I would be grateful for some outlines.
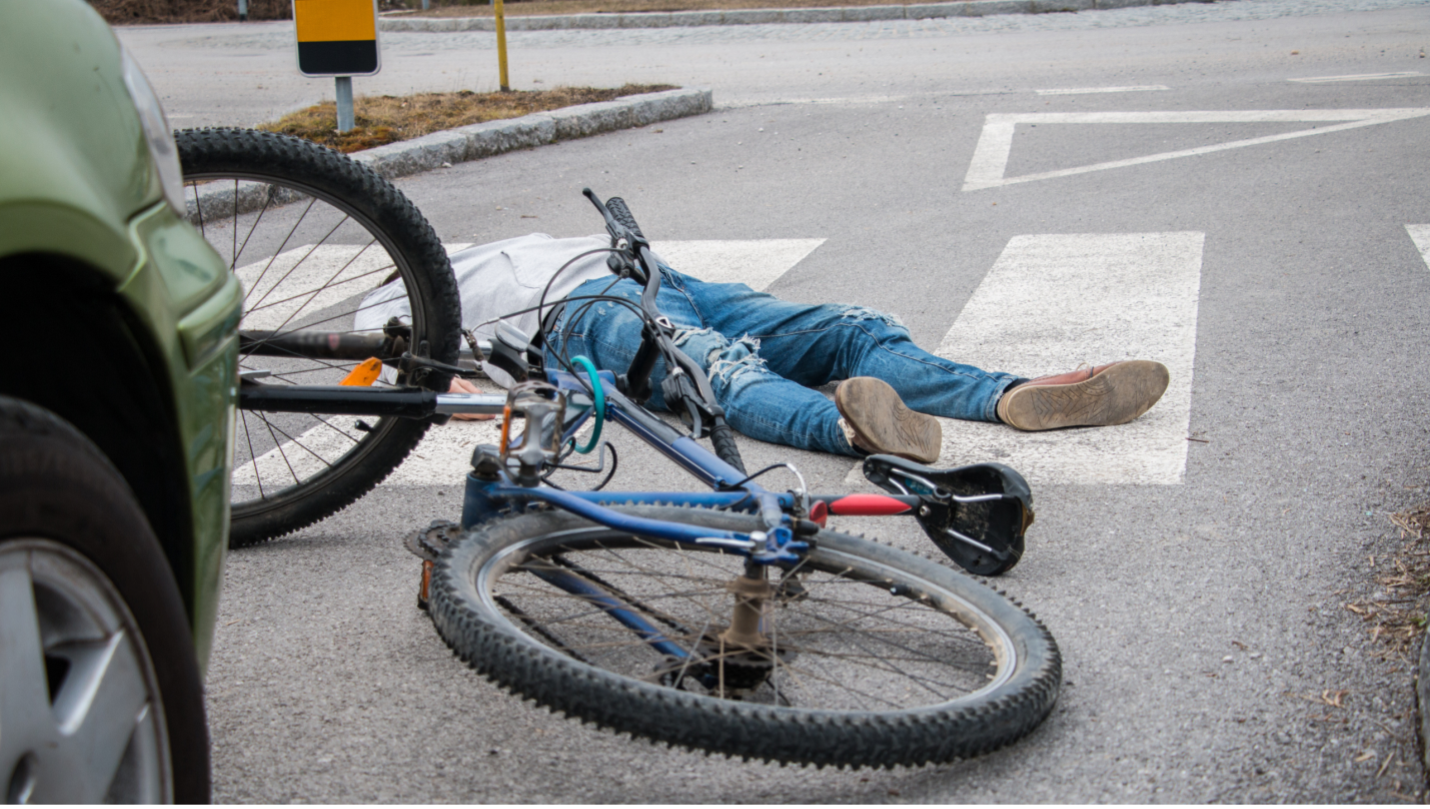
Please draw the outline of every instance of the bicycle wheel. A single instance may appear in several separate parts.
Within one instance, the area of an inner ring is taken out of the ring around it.
[[[817,548],[791,570],[774,570],[760,611],[758,640],[738,641],[726,630],[736,598],[730,584],[744,571],[744,557],[710,546],[677,545],[607,529],[557,511],[507,518],[461,537],[436,563],[429,611],[441,636],[470,665],[493,681],[547,707],[615,730],[676,745],[758,760],[837,766],[916,766],[989,752],[1027,734],[1047,716],[1060,688],[1060,655],[1051,636],[1033,617],[1007,598],[948,568],[866,540],[826,531],[816,535]],[[750,516],[670,507],[626,507],[632,515],[742,531],[757,530],[762,523]]]
[[[245,287],[240,372],[265,384],[336,385],[361,361],[273,349],[295,335],[379,334],[390,312],[411,330],[404,346],[419,354],[425,341],[430,358],[449,364],[456,362],[460,323],[459,297],[447,254],[429,224],[403,194],[369,168],[334,151],[290,136],[244,129],[198,129],[175,133],[185,176],[188,216],[241,279]],[[382,480],[409,454],[430,424],[396,417],[359,419],[322,414],[276,414],[240,410],[234,463],[231,548],[253,544],[305,527],[349,505]],[[375,385],[407,384],[388,366]],[[419,383],[444,390],[450,378],[434,374]]]

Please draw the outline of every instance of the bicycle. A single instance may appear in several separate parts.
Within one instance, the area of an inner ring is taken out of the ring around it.
[[[500,356],[498,365],[521,382],[504,396],[434,397],[436,408],[503,415],[502,443],[475,449],[459,526],[440,522],[408,539],[424,562],[423,597],[438,633],[467,664],[505,688],[559,712],[639,737],[749,759],[833,766],[919,765],[988,752],[1030,733],[1052,709],[1060,686],[1060,656],[1052,636],[1027,611],[984,585],[939,564],[825,528],[829,515],[912,514],[935,542],[965,569],[991,576],[1017,563],[1032,516],[1029,487],[1016,471],[994,463],[939,470],[882,454],[865,458],[864,473],[889,494],[811,495],[802,484],[784,493],[765,489],[754,480],[786,463],[748,474],[703,371],[673,344],[674,329],[654,305],[661,275],[644,236],[619,197],[603,203],[587,189],[612,238],[612,270],[641,282],[645,338],[626,374],[598,371],[584,358],[556,355],[558,368],[548,367],[538,346]],[[710,488],[707,493],[567,491],[543,482],[575,452],[591,452],[608,420],[629,430]],[[661,387],[683,430],[644,409],[656,356],[673,369]],[[617,297],[568,298],[567,307],[621,300]],[[714,454],[696,440],[709,434]]]
[[[277,265],[283,281],[319,250],[305,246],[313,206],[327,205],[365,227],[367,248],[346,241],[341,260],[309,278],[326,281],[296,297],[251,291],[241,335],[245,376],[238,403],[281,454],[298,427],[343,433],[349,417],[369,428],[311,478],[288,466],[292,485],[235,509],[235,525],[258,526],[239,543],[357,498],[400,461],[430,423],[461,412],[502,416],[502,442],[475,449],[459,525],[439,522],[407,539],[423,559],[420,597],[444,641],[479,673],[543,706],[635,736],[732,756],[820,766],[922,765],[985,753],[1026,736],[1051,712],[1060,688],[1061,658],[1052,636],[1031,614],[1006,597],[949,567],[825,528],[830,515],[912,515],[938,547],[969,572],[994,576],[1018,563],[1033,501],[1023,477],[998,463],[938,470],[886,455],[865,458],[864,474],[888,494],[814,495],[803,486],[776,493],[755,481],[786,463],[746,475],[730,429],[701,369],[680,352],[654,304],[661,277],[648,244],[623,201],[591,199],[607,222],[615,271],[642,283],[646,336],[632,367],[619,377],[563,355],[547,369],[541,349],[510,329],[458,351],[451,272],[430,229],[404,198],[394,205],[404,216],[383,218],[352,196],[377,175],[346,166],[335,181],[325,173],[342,160],[264,135],[212,131],[179,139],[189,179],[220,178],[211,188],[192,183],[194,217],[220,223],[239,257],[238,227],[274,216],[284,229],[258,239],[269,259],[259,270],[235,260],[231,266],[258,279]],[[578,451],[595,452],[604,423],[618,423],[709,487],[709,492],[614,492],[561,490],[546,480]],[[388,268],[353,267],[349,255],[377,245],[389,256],[413,306],[412,324],[389,322],[379,335],[351,328],[358,300]],[[450,376],[472,376],[484,360],[518,381],[506,394],[446,394]],[[673,369],[662,390],[680,417],[680,429],[643,408],[658,357]],[[376,364],[382,385],[292,384],[343,379]],[[289,304],[274,328],[248,328],[274,301]],[[257,476],[274,457],[261,443],[242,456]],[[357,481],[335,497],[324,480]],[[302,261],[280,258],[294,244],[305,244]]]

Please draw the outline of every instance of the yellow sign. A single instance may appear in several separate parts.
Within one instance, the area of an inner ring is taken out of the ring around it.
[[[306,76],[339,76],[372,75],[380,70],[380,62],[377,35],[377,10],[375,0],[293,0],[299,69]]]

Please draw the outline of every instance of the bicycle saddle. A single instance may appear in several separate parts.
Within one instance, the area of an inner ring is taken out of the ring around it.
[[[922,502],[915,517],[931,540],[946,554],[967,571],[980,575],[998,575],[1012,568],[1020,559],[1025,547],[1024,534],[1034,519],[1032,494],[1026,480],[1015,470],[999,463],[985,463],[945,469],[935,469],[891,455],[872,455],[865,459],[862,472],[869,481],[894,494],[917,495]]]

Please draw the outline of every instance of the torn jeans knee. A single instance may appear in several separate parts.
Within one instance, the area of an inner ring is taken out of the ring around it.
[[[723,346],[710,351],[705,358],[711,379],[724,385],[733,384],[742,372],[761,370],[765,369],[765,360],[758,356],[759,343],[757,339],[746,335]]]
[[[907,332],[907,328],[897,316],[867,307],[858,305],[841,305],[837,307],[841,318],[850,321],[864,321],[873,320],[878,321],[888,326]]]

